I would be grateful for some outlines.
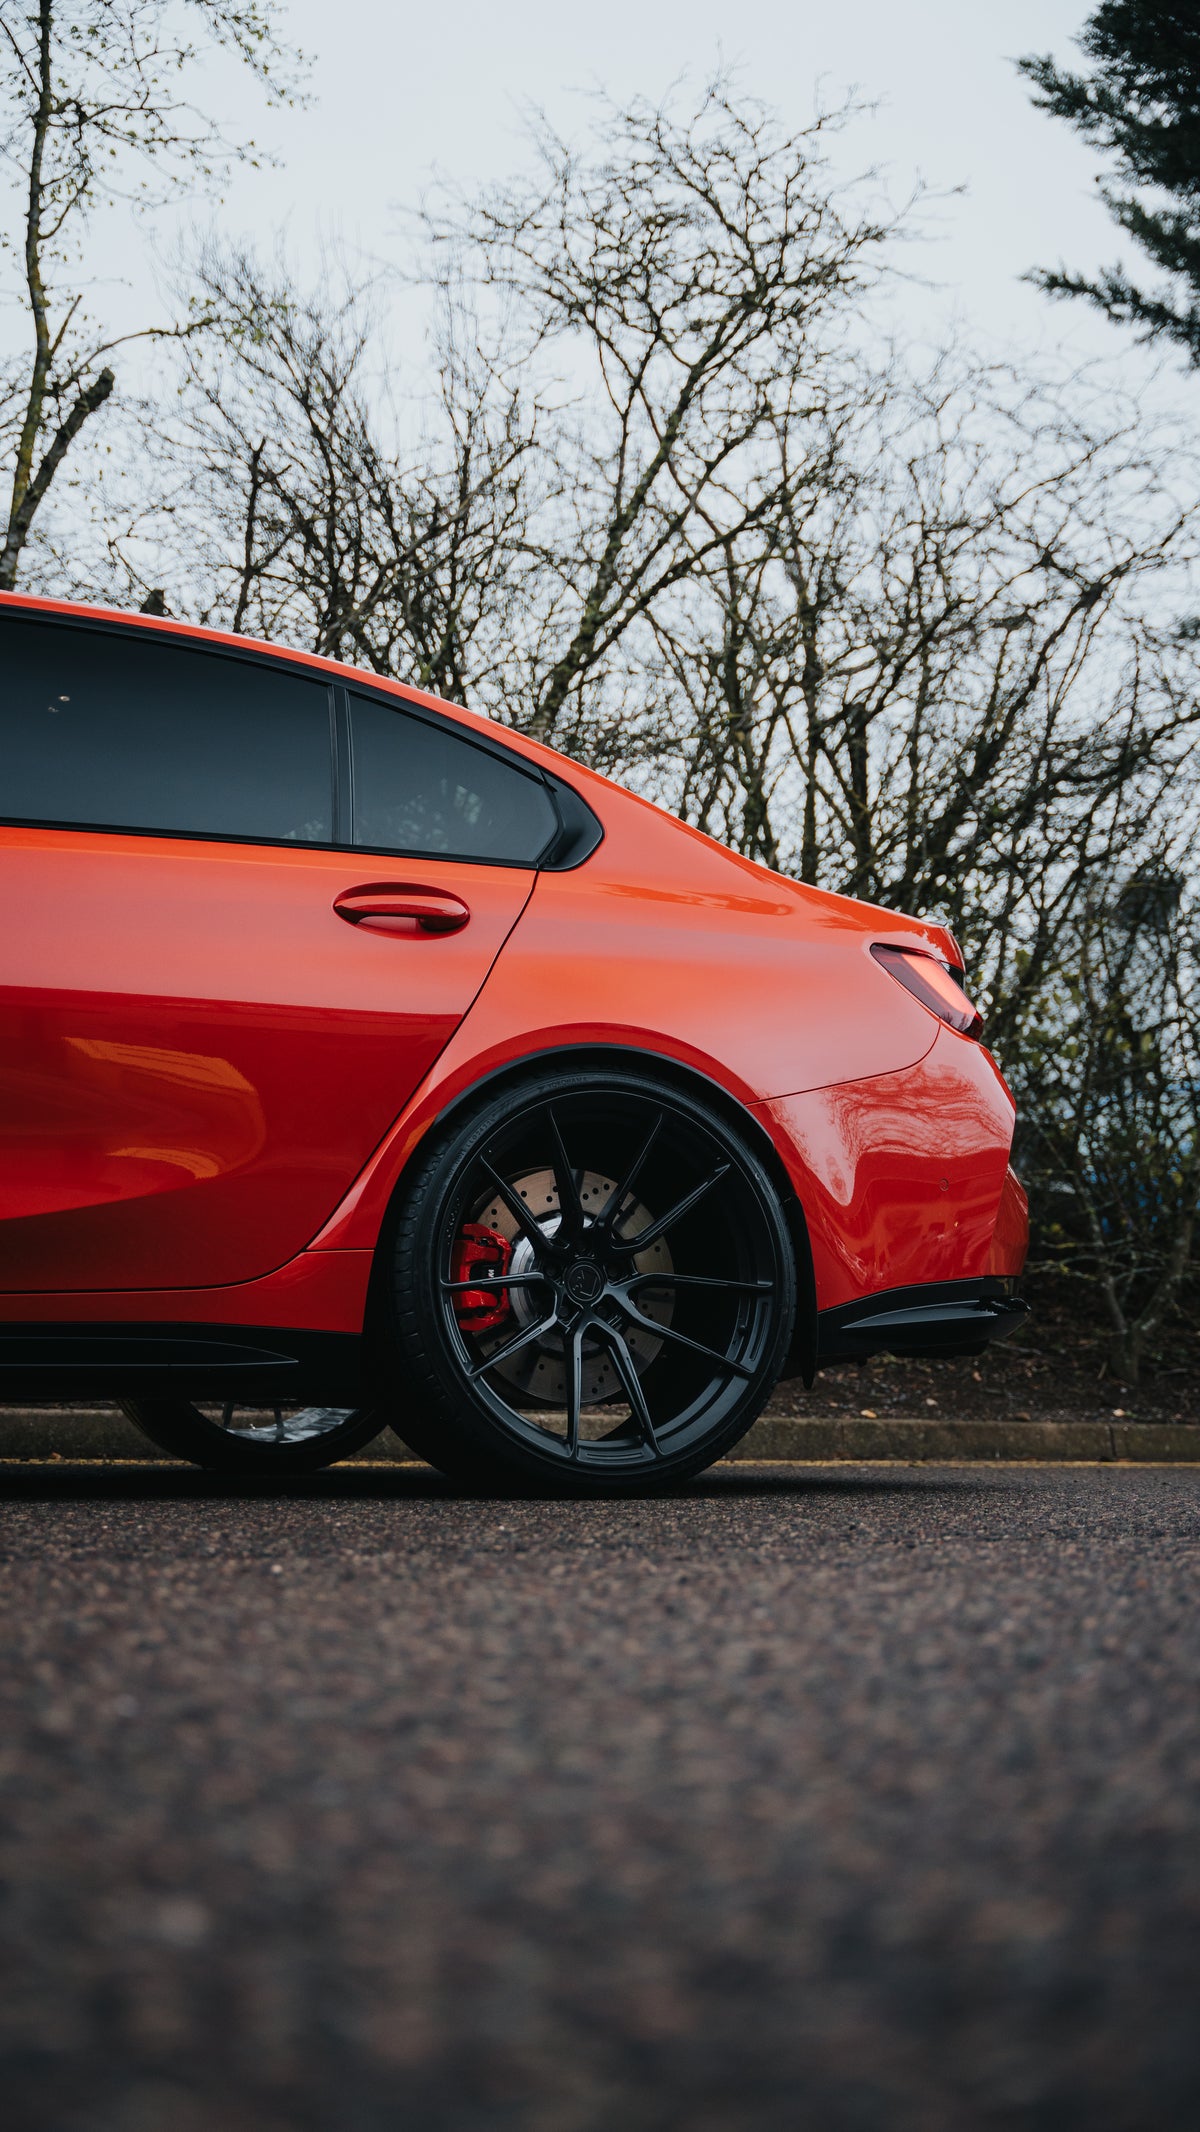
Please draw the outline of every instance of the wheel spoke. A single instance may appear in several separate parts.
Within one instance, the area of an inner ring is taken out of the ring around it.
[[[652,1149],[663,1122],[663,1113],[661,1109],[656,1115],[645,1140],[621,1183],[615,1187],[604,1207],[596,1218],[596,1226],[611,1232],[615,1227],[620,1207],[633,1187]]]
[[[639,1329],[659,1339],[669,1340],[719,1365],[724,1371],[749,1379],[754,1373],[752,1369],[713,1349],[644,1314],[625,1292],[614,1297],[625,1316]]]
[[[554,1146],[553,1168],[558,1194],[559,1209],[562,1226],[566,1238],[577,1241],[582,1235],[584,1227],[584,1214],[576,1173],[568,1158],[556,1114],[552,1106],[548,1105],[547,1110]]]
[[[523,1287],[546,1284],[551,1276],[541,1271],[528,1271],[521,1273],[505,1273],[455,1280],[439,1277],[443,1293],[455,1293],[479,1290],[503,1290],[513,1287]]]
[[[465,1424],[461,1456],[486,1457],[490,1430],[507,1457],[535,1474],[553,1465],[567,1491],[653,1486],[677,1465],[699,1465],[730,1434],[776,1350],[786,1301],[780,1268],[791,1264],[780,1210],[720,1115],[625,1077],[561,1073],[496,1106],[458,1137],[421,1229],[407,1230],[396,1276],[419,1295],[436,1333],[447,1404],[458,1394]]]
[[[663,1215],[651,1223],[634,1237],[614,1237],[613,1248],[623,1253],[635,1253],[647,1248],[677,1224],[729,1171],[732,1165],[728,1162],[721,1162],[711,1174]]]
[[[600,1334],[609,1351],[645,1443],[656,1456],[660,1456],[660,1446],[641,1382],[627,1343],[616,1328],[604,1320],[594,1320],[594,1330]]]
[[[548,1240],[545,1233],[517,1192],[486,1157],[481,1157],[481,1166],[487,1173],[497,1188],[501,1198],[526,1238],[537,1249],[544,1248]]]
[[[566,1393],[566,1444],[569,1458],[578,1460],[582,1396],[582,1352],[585,1324],[582,1320],[572,1328],[567,1346]]]
[[[490,1369],[497,1367],[554,1328],[557,1322],[557,1313],[552,1311],[540,1321],[533,1324],[515,1336],[468,1373],[472,1382],[482,1376]]]

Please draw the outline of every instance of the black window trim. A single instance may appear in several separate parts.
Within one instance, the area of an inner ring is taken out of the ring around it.
[[[462,742],[519,773],[546,792],[557,820],[557,826],[532,859],[503,859],[446,851],[433,852],[420,847],[407,850],[394,845],[374,845],[356,841],[350,847],[365,854],[428,861],[436,859],[458,864],[484,864],[534,872],[542,870],[544,856],[554,851],[562,832],[562,814],[551,782],[537,766],[525,763],[502,744],[493,743],[488,735],[476,735],[406,696],[398,699],[392,692],[360,687],[357,681],[336,683],[334,692],[342,698],[341,712],[349,738],[348,814],[343,825],[352,834],[353,778],[353,724],[349,698],[357,694],[439,732],[451,731]]]
[[[477,734],[409,696],[401,684],[399,693],[370,685],[375,677],[355,671],[353,680],[334,679],[302,658],[294,659],[254,647],[219,643],[186,629],[150,630],[131,621],[10,604],[8,598],[0,603],[0,618],[87,631],[135,641],[151,638],[176,642],[198,651],[314,681],[325,680],[330,706],[330,799],[334,838],[317,841],[147,827],[0,815],[0,825],[287,850],[318,850],[468,865],[487,865],[528,872],[571,870],[585,861],[603,840],[603,826],[575,788],[528,762],[486,733]],[[546,790],[557,818],[557,829],[533,860],[516,860],[358,844],[352,837],[352,769],[349,693],[360,693],[439,730],[450,730],[467,745],[500,760]]]
[[[354,845],[353,849],[385,856],[450,859],[456,863],[501,865],[536,871],[567,871],[583,863],[603,841],[603,825],[573,786],[527,761],[488,734],[466,729],[404,693],[400,695],[369,686],[371,677],[364,674],[361,684],[356,673],[355,679],[336,685],[345,700],[343,711],[348,731],[350,724],[349,695],[362,695],[394,711],[402,705],[405,714],[439,731],[451,730],[461,741],[524,775],[546,791],[557,819],[557,827],[532,861],[491,859],[455,853],[401,852],[394,846]]]

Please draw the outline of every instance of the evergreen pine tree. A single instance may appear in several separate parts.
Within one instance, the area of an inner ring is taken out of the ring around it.
[[[1083,296],[1113,319],[1135,325],[1144,339],[1170,341],[1185,348],[1192,364],[1200,367],[1200,7],[1195,0],[1105,0],[1089,17],[1077,41],[1092,66],[1086,73],[1063,71],[1048,57],[1025,56],[1017,65],[1035,86],[1035,102],[1066,121],[1116,159],[1112,178],[1100,181],[1101,194],[1113,217],[1161,272],[1154,287],[1138,286],[1119,265],[1091,278],[1062,270],[1037,272],[1033,278],[1051,294]]]

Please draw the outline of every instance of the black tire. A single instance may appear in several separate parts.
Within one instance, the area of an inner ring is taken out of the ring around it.
[[[751,1427],[776,1381],[789,1348],[796,1306],[796,1270],[790,1230],[776,1189],[755,1153],[716,1110],[634,1071],[542,1075],[479,1106],[432,1142],[405,1183],[393,1232],[386,1302],[403,1382],[404,1441],[458,1482],[487,1491],[522,1489],[600,1495],[648,1493],[692,1476],[721,1456]]]
[[[151,1442],[169,1454],[209,1470],[284,1478],[317,1471],[363,1447],[381,1432],[384,1416],[373,1409],[335,1410],[318,1408],[225,1406],[208,1412],[182,1399],[121,1400],[122,1411]]]

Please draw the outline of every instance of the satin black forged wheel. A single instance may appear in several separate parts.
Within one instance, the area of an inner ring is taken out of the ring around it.
[[[590,1073],[539,1082],[498,1098],[438,1141],[408,1183],[396,1230],[391,1304],[405,1378],[404,1439],[455,1479],[486,1487],[525,1486],[587,1494],[644,1492],[686,1477],[717,1459],[750,1428],[779,1374],[791,1335],[797,1285],[788,1225],[771,1181],[748,1146],[707,1106],[634,1075]]]
[[[167,1398],[119,1402],[124,1413],[150,1441],[173,1456],[211,1470],[285,1478],[321,1469],[370,1443],[383,1427],[383,1416],[369,1409],[337,1409],[297,1405],[192,1404],[184,1400]]]

